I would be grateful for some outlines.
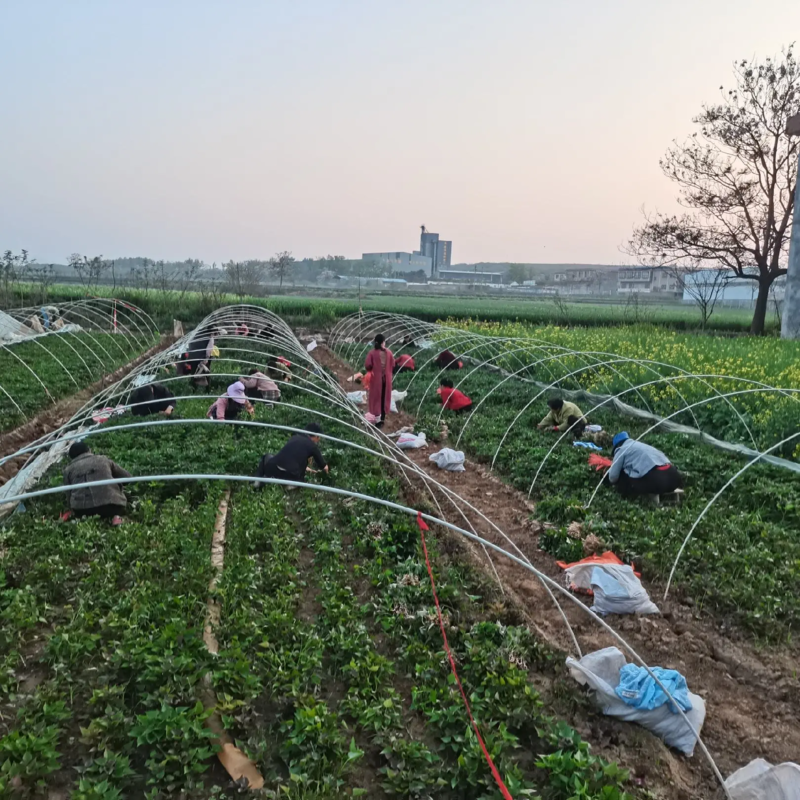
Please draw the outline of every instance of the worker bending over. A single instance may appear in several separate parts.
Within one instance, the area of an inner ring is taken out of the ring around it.
[[[440,387],[436,390],[441,399],[444,408],[451,410],[457,413],[463,413],[472,408],[472,400],[460,391],[453,388],[453,382],[449,379],[442,379],[440,383]]]
[[[569,417],[575,417],[583,422],[583,414],[576,404],[568,401],[566,402],[561,398],[556,397],[548,399],[549,412],[538,424],[538,429],[551,429],[557,431],[566,431],[570,428]]]
[[[455,354],[448,350],[444,350],[436,357],[434,364],[441,370],[446,369],[457,370],[463,368],[463,362],[459,360]]]
[[[276,402],[280,400],[281,396],[280,390],[275,382],[266,375],[257,369],[252,369],[247,376],[240,377],[239,380],[244,386],[246,396],[250,399],[261,399],[272,402]]]
[[[72,517],[97,516],[110,520],[112,525],[116,526],[122,524],[121,514],[126,510],[127,499],[119,484],[106,484],[98,486],[89,486],[67,491],[70,510],[62,515],[61,519],[66,520]],[[88,446],[81,441],[70,446],[69,455],[71,462],[63,472],[63,485],[74,485],[99,481],[132,477],[130,473],[120,467],[106,456],[93,454]]]
[[[137,387],[129,396],[128,403],[134,416],[145,416],[162,413],[167,416],[171,415],[177,404],[174,393],[170,389],[159,383],[153,383]]]
[[[415,371],[415,362],[412,356],[408,354],[402,354],[396,357],[395,364],[393,370],[393,375],[403,371]]]
[[[613,437],[613,460],[607,474],[608,481],[617,488],[620,493],[627,496],[668,494],[683,487],[685,479],[664,453],[653,447],[640,441],[630,439],[628,432],[620,432]]]
[[[319,448],[320,435],[323,431],[320,425],[316,423],[312,423],[306,426],[304,433],[294,434],[279,452],[275,455],[266,454],[261,457],[255,477],[260,478],[274,478],[298,482],[306,482],[306,472],[310,470],[309,462],[312,458],[319,470],[329,473],[329,467],[323,457]],[[260,488],[265,485],[255,481],[254,486]]]
[[[235,420],[244,408],[251,417],[254,415],[254,407],[246,397],[244,384],[239,380],[228,386],[226,394],[217,399],[209,408],[206,415],[208,418],[218,420]]]

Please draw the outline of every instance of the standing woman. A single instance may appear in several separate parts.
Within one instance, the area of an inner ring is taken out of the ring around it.
[[[390,412],[392,388],[392,375],[395,364],[393,354],[385,347],[385,340],[383,334],[377,334],[374,341],[374,349],[368,354],[365,364],[365,370],[372,375],[369,384],[368,400],[369,412],[377,418],[376,426],[382,428],[386,414]]]

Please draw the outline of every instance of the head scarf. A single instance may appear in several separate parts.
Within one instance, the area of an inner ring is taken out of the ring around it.
[[[623,431],[618,433],[613,437],[612,444],[613,448],[616,448],[620,445],[625,441],[629,439],[629,434]]]
[[[245,404],[246,400],[244,384],[240,381],[237,381],[228,386],[227,391],[228,397],[238,404]]]

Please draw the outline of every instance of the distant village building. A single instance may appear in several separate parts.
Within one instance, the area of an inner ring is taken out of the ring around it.
[[[439,280],[447,282],[472,283],[489,284],[502,284],[504,281],[504,274],[499,272],[479,272],[475,270],[439,270],[437,276]]]
[[[439,233],[429,232],[425,225],[421,226],[420,249],[412,252],[396,251],[369,253],[362,253],[362,260],[381,263],[387,265],[395,273],[424,271],[433,279],[438,278],[440,269],[450,267],[452,259],[452,241],[440,239]]]
[[[754,308],[758,293],[758,281],[753,279],[738,277],[731,269],[710,269],[708,270],[689,272],[683,277],[683,289],[682,298],[685,303],[695,302],[697,293],[704,286],[711,286],[715,284],[715,279],[719,277],[721,285],[716,302],[720,305],[733,307]],[[783,301],[785,293],[786,277],[781,276],[773,282],[770,293],[772,301],[779,303]]]
[[[681,282],[673,270],[661,267],[627,267],[619,269],[618,278],[618,294],[655,294],[670,295],[676,298],[683,297],[683,288]]]
[[[419,251],[414,251],[414,254],[430,258],[432,266],[431,271],[431,277],[436,279],[442,267],[450,267],[452,259],[452,241],[440,239],[439,234],[428,231],[425,225],[421,225],[420,247]]]
[[[429,273],[432,269],[432,261],[430,257],[401,251],[390,251],[392,252],[366,253],[362,253],[362,260],[382,263],[390,267],[393,272],[415,272],[421,269]]]
[[[588,267],[569,269],[553,274],[553,281],[559,294],[580,295],[611,295],[617,292],[618,270],[605,268]]]

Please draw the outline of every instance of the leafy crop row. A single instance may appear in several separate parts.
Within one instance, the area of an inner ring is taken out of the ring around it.
[[[645,403],[660,416],[670,416],[686,404],[700,403],[716,393],[741,393],[728,399],[695,406],[694,419],[688,411],[673,417],[674,421],[694,426],[696,418],[702,430],[720,438],[752,445],[747,429],[751,431],[760,447],[769,447],[796,432],[800,394],[759,391],[759,384],[785,389],[800,390],[800,353],[796,342],[770,338],[729,338],[693,335],[651,326],[631,326],[623,328],[537,327],[512,323],[479,323],[468,320],[449,320],[448,326],[495,336],[518,337],[531,340],[531,355],[525,356],[532,364],[543,355],[533,350],[533,345],[552,345],[580,352],[614,355],[574,356],[544,362],[527,370],[526,375],[548,383],[560,379],[559,387],[571,390],[578,388],[602,394],[624,393],[620,398],[626,403],[645,409]],[[499,359],[497,364],[515,372],[520,366],[518,360],[510,355]],[[590,363],[617,358],[616,363],[571,374]],[[790,457],[799,444],[797,439],[787,446],[783,454]],[[707,375],[731,376],[716,378],[681,377],[681,371],[702,376]],[[647,383],[639,391],[630,391],[631,387]],[[660,376],[669,377],[671,381],[657,382]],[[747,428],[736,414],[734,408],[742,415]]]
[[[205,723],[210,712],[200,700],[206,675],[210,676],[224,724],[267,779],[266,797],[300,798],[369,796],[489,798],[498,796],[449,673],[414,521],[371,505],[271,487],[258,492],[243,484],[232,485],[224,571],[215,591],[221,610],[218,656],[209,655],[202,638],[211,569],[208,551],[222,485],[182,481],[160,485],[139,482],[126,488],[131,500],[126,525],[114,529],[95,519],[58,524],[61,497],[32,501],[0,531],[0,653],[0,796],[41,796],[58,789],[78,799],[234,796],[228,780],[213,757],[214,743]],[[498,604],[491,588],[438,545],[434,532],[428,541],[448,632],[466,690],[489,749],[514,796],[623,798],[628,773],[592,754],[572,729],[550,717],[531,679],[553,669],[550,654]],[[261,453],[275,451],[286,434],[219,424],[183,425],[179,420],[204,415],[207,398],[179,404],[177,423],[145,430],[111,430],[127,421],[118,419],[89,441],[135,474],[206,472],[249,474]],[[382,464],[350,448],[323,445],[337,484],[383,498],[400,499],[400,486]],[[261,406],[256,419],[300,426],[308,419],[288,408]],[[288,385],[283,391],[290,401],[323,409],[324,404]],[[325,428],[335,436],[347,430],[332,423]],[[45,480],[58,484],[56,471]]]
[[[0,432],[15,427],[56,401],[81,390],[118,368],[127,364],[155,342],[145,340],[144,336],[139,337],[117,334],[80,332],[48,335],[0,349],[0,401]]]
[[[775,637],[800,628],[800,601],[796,589],[800,575],[800,491],[795,474],[782,469],[756,464],[722,495],[701,523],[683,556],[676,574],[676,585],[698,604],[735,621],[761,636]],[[567,436],[548,459],[535,484],[533,496],[537,503],[537,517],[559,526],[545,534],[540,543],[556,557],[572,560],[583,556],[581,542],[566,534],[567,523],[579,521],[624,556],[641,562],[647,581],[665,581],[684,537],[707,502],[747,461],[721,452],[682,435],[653,432],[645,440],[664,451],[686,476],[685,500],[681,506],[652,506],[642,501],[623,499],[609,487],[601,487],[590,507],[586,507],[600,476],[587,464],[587,451],[573,446]],[[490,464],[505,433],[519,411],[538,390],[512,378],[499,387],[472,418],[444,412],[451,446],[466,427],[460,446],[479,459]],[[559,434],[538,431],[535,426],[546,411],[545,396],[518,419],[497,456],[495,469],[521,491],[528,493],[537,470]],[[606,410],[593,413],[590,422],[598,423],[612,433],[625,428],[634,437],[650,427]],[[502,380],[496,374],[478,370],[460,386],[476,403]],[[402,374],[395,379],[397,388],[412,385],[405,409],[415,411],[430,380],[438,373],[429,368],[411,383],[411,376]],[[418,428],[436,436],[441,406],[431,390],[418,420]]]

